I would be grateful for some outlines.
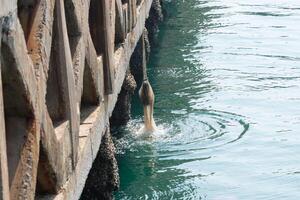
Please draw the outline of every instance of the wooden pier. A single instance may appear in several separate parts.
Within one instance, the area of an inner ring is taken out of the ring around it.
[[[0,199],[68,199],[73,200],[79,198],[92,165],[99,149],[102,137],[109,127],[109,118],[115,106],[129,63],[130,58],[142,33],[153,0],[17,0],[0,0],[0,53],[1,57],[0,68]]]

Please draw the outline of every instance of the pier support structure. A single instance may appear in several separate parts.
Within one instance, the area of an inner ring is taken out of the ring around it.
[[[145,21],[148,15],[153,0],[21,0],[0,0],[0,140],[0,199],[79,199],[90,169],[99,149],[102,138],[109,130],[109,121],[128,68],[130,58],[145,26]]]

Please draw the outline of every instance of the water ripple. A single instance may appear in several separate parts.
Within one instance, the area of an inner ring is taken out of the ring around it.
[[[161,26],[158,35],[158,47],[152,48],[148,72],[156,96],[154,115],[159,128],[152,140],[148,140],[138,137],[136,133],[142,125],[142,109],[138,98],[133,98],[133,120],[119,131],[115,144],[117,149],[121,178],[121,190],[116,194],[116,199],[205,199],[209,200],[226,199],[264,200],[269,199],[283,199],[296,200],[300,199],[299,145],[300,113],[300,68],[299,43],[300,0],[279,0],[275,1],[265,0],[167,0],[163,2],[166,9],[165,21]]]
[[[172,146],[175,145],[177,150],[181,148],[177,147],[180,145],[185,151],[194,150],[207,149],[219,147],[227,144],[235,142],[242,138],[244,134],[248,131],[249,127],[249,123],[245,122],[244,118],[242,116],[232,113],[218,111],[212,110],[203,110],[189,115],[184,119],[180,121],[175,121],[173,126],[175,130],[171,130],[174,135],[168,139],[168,144],[167,148],[172,149]]]

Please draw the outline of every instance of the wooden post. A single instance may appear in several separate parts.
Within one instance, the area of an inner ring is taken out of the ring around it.
[[[112,27],[110,22],[112,17],[111,14],[115,14],[110,12],[110,6],[111,0],[101,0],[102,6],[104,26],[103,27],[104,35],[103,40],[104,38],[104,51],[103,58],[104,70],[103,68],[104,76],[105,95],[111,94],[113,93],[114,69],[114,41],[112,41],[113,36],[112,35]]]
[[[131,21],[132,28],[131,26],[132,30],[135,26],[137,21],[137,13],[136,0],[131,0],[131,8],[130,6],[131,12],[130,10],[131,14],[131,20],[132,22]]]
[[[92,39],[89,36],[87,39],[86,52],[85,51],[86,57],[85,59],[87,63],[90,68],[93,78],[92,78],[94,82],[95,86],[97,99],[96,102],[99,102],[96,104],[100,104],[103,98],[104,85],[103,76],[103,66],[102,62],[101,65],[99,64],[97,56],[97,53],[94,48]],[[83,89],[84,87],[84,78],[82,79]],[[84,69],[83,71],[83,77],[84,77]],[[86,67],[88,66],[83,66]]]
[[[3,200],[9,200],[9,183],[8,168],[7,157],[6,138],[5,128],[4,113],[3,95],[2,93],[2,85],[1,66],[1,59],[0,62],[0,199]],[[1,47],[2,29],[2,20],[0,20],[0,55],[1,53]]]
[[[120,43],[123,42],[126,36],[125,31],[125,22],[123,13],[123,9],[121,0],[116,0],[116,14],[115,31],[115,41],[116,43]]]
[[[71,144],[72,164],[74,170],[75,168],[78,157],[79,131],[79,118],[77,110],[77,104],[75,96],[75,84],[73,68],[72,59],[71,55],[69,42],[67,34],[67,29],[65,16],[64,1],[62,0],[56,0],[56,10],[58,30],[59,50],[59,61],[62,77],[62,85],[64,92],[64,98],[66,102],[66,116],[69,121],[70,125],[70,140]]]
[[[122,9],[123,9],[124,22],[125,30],[125,38],[126,36],[129,31],[129,22],[128,18],[129,20],[128,9],[128,4],[126,4],[128,3],[124,4]]]
[[[133,19],[132,4],[132,0],[128,0],[128,32],[131,32],[132,30],[133,24],[133,20],[131,19]]]

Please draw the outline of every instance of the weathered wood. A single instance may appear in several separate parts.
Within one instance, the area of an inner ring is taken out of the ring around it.
[[[100,67],[100,63],[98,63],[97,54],[94,48],[93,49],[92,39],[89,37],[87,37],[86,54],[86,58],[85,58],[87,66],[84,67],[89,67],[91,72],[92,77],[92,81],[96,91],[95,90],[96,99],[97,97],[97,102],[96,104],[100,103],[102,101],[104,92],[104,82],[102,78],[103,76],[103,67],[102,62]],[[102,60],[102,56],[98,56],[101,60]]]
[[[103,66],[104,82],[104,86],[105,94],[113,94],[113,80],[114,75],[113,71],[114,65],[113,57],[114,45],[114,30],[115,26],[114,22],[115,14],[112,10],[115,6],[115,1],[108,0],[96,1],[98,0],[93,0],[90,2],[89,15],[89,26],[92,40],[98,56],[103,55]]]
[[[18,1],[18,14],[20,23],[23,29],[25,40],[27,41],[32,28],[37,9],[38,8],[41,1],[39,0],[35,0],[31,1]]]
[[[81,13],[83,10],[81,1],[75,0],[64,0],[65,11],[67,24],[67,33],[69,36],[70,37],[77,37],[82,35],[83,29],[84,28],[82,25],[82,13]]]
[[[0,199],[3,200],[9,200],[9,187],[8,168],[7,156],[6,139],[5,127],[4,114],[4,106],[3,102],[2,85],[1,63],[1,58],[0,61]],[[2,29],[2,21],[0,18],[0,57],[1,55],[1,47]]]
[[[131,2],[131,8],[130,6],[131,14],[131,20],[132,30],[136,24],[137,20],[137,9],[136,4],[137,6],[136,0],[130,0]]]
[[[128,27],[129,25],[128,30],[128,32],[131,32],[133,27],[133,11],[132,9],[133,5],[132,7],[133,2],[132,0],[128,0]]]
[[[40,126],[39,120],[37,112],[35,112],[38,98],[37,93],[37,85],[32,62],[28,55],[24,35],[20,24],[14,14],[6,17],[3,34],[3,48],[6,49],[2,52],[2,56],[4,63],[1,68],[2,74],[4,74],[1,80],[6,82],[3,85],[3,91],[5,115],[7,150],[7,154],[13,156],[8,156],[9,173],[10,183],[10,195],[11,199],[33,199],[35,194],[37,168],[39,152]],[[17,142],[15,136],[19,137]]]
[[[45,96],[47,75],[50,57],[52,32],[53,21],[54,1],[52,0],[39,0],[39,2],[36,9],[35,14],[32,19],[32,25],[28,35],[27,46],[29,56],[30,56],[34,66],[36,77],[39,83],[39,93],[42,103],[42,104],[46,104],[43,101]],[[42,113],[42,107],[39,108],[39,113]]]
[[[27,137],[21,152],[20,159],[13,179],[11,183],[10,195],[11,199],[34,199],[35,194],[36,180],[37,169],[39,152],[39,141],[37,141],[36,135],[39,134],[39,129],[38,125],[34,119],[28,127],[26,131],[27,133]],[[17,130],[23,131],[21,128]]]
[[[41,132],[41,137],[42,147],[45,151],[46,158],[41,159],[40,167],[39,170],[43,170],[38,174],[40,179],[47,179],[50,183],[54,182],[55,185],[51,188],[49,183],[46,189],[43,185],[38,186],[39,191],[46,192],[51,194],[52,191],[56,191],[60,189],[66,180],[68,175],[70,174],[68,168],[66,168],[66,157],[65,153],[66,149],[70,148],[67,142],[64,142],[64,137],[69,141],[68,135],[59,139],[58,139],[50,117],[46,111],[43,121],[43,126]],[[67,160],[70,160],[69,156]],[[45,161],[47,163],[42,163]]]
[[[5,23],[2,40],[2,49],[5,48],[5,55],[1,52],[1,65],[2,79],[0,83],[3,87],[3,102],[0,94],[0,117],[0,146],[1,165],[0,184],[0,199],[4,198],[4,189],[7,198],[16,199],[34,199],[36,194],[47,194],[46,198],[69,199],[78,199],[85,182],[89,170],[99,148],[103,134],[106,129],[124,79],[131,55],[144,27],[145,19],[148,15],[152,0],[142,1],[136,16],[137,24],[133,21],[130,26],[129,11],[133,9],[128,4],[120,5],[120,0],[90,0],[95,4],[97,9],[89,8],[89,1],[67,0],[47,0],[19,1],[20,5],[29,3],[32,8],[23,13],[16,0],[0,0],[0,18],[4,19]],[[115,18],[118,12],[120,18],[116,19],[117,23],[124,22],[121,28],[124,32],[122,44],[115,49],[115,26]],[[53,98],[57,101],[58,105],[66,108],[61,112],[64,116],[61,122],[51,115],[52,111],[49,99]],[[47,80],[51,79],[53,68],[57,81],[54,88]],[[6,142],[7,156],[7,165],[3,164],[3,155],[6,155],[3,149],[3,141]],[[3,167],[8,166],[8,174],[4,179]],[[88,105],[80,108],[82,101]],[[94,23],[92,14],[96,14]],[[23,19],[23,29],[20,23]],[[37,173],[39,178],[36,185]],[[37,184],[38,191],[34,191]],[[57,6],[54,14],[54,6]],[[54,98],[61,95],[62,98]]]
[[[128,5],[127,3],[122,6],[123,8],[124,22],[125,26],[124,24],[125,28],[125,34],[126,36],[129,31],[129,18],[128,9]]]
[[[70,134],[71,150],[72,164],[74,170],[75,168],[78,157],[79,130],[79,126],[78,105],[75,100],[76,100],[75,93],[74,95],[75,89],[75,85],[73,68],[71,55],[69,42],[67,34],[67,29],[65,15],[64,4],[64,0],[56,0],[56,10],[58,31],[59,49],[59,61],[61,72],[63,78],[63,82],[62,84],[64,92],[64,97],[66,105],[67,116],[66,116],[69,121],[70,127]]]
[[[116,0],[116,13],[115,30],[115,42],[116,44],[121,43],[124,41],[125,37],[125,25],[123,13],[123,9],[121,0]]]
[[[136,24],[137,20],[137,13],[136,0],[128,0],[128,18],[129,28],[128,26],[129,30],[128,30],[130,33]]]
[[[113,57],[114,51],[114,39],[113,41],[111,22],[112,14],[110,11],[110,4],[111,4],[115,5],[114,0],[103,0],[101,1],[102,5],[102,10],[104,23],[103,24],[104,38],[103,36],[105,48],[103,54],[104,68],[103,70],[104,74],[104,78],[105,94],[112,94],[113,92],[114,70],[114,55]]]
[[[17,0],[0,0],[0,6],[1,4],[0,11],[0,17],[10,14],[8,13],[16,9],[17,5]]]
[[[137,20],[137,24],[131,33],[127,35],[123,45],[115,51],[114,58],[115,56],[116,76],[114,86],[114,94],[106,97],[104,103],[99,105],[99,111],[97,115],[97,119],[91,123],[92,128],[90,128],[84,136],[80,138],[82,149],[80,158],[77,166],[74,173],[70,177],[68,183],[64,189],[60,191],[59,195],[50,196],[46,199],[53,199],[57,200],[64,199],[78,199],[81,194],[81,189],[83,188],[85,180],[91,167],[91,161],[95,159],[97,150],[100,146],[101,140],[99,140],[103,134],[106,129],[106,121],[111,114],[115,104],[117,100],[117,95],[120,91],[125,75],[126,71],[128,68],[130,57],[133,51],[138,40],[142,34],[144,30],[145,19],[147,18],[152,2],[153,1],[142,1],[140,11]],[[130,36],[131,34],[136,36],[134,42],[132,42]]]

